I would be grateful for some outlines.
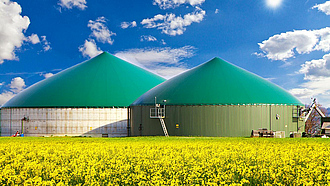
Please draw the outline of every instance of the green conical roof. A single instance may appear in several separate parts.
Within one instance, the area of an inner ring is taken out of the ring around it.
[[[276,85],[256,75],[218,58],[214,58],[214,59],[186,72],[179,75],[153,88],[138,98],[132,105],[152,105],[157,97],[157,103],[162,103],[163,100],[166,100],[166,105],[194,105],[235,104],[288,104],[301,105],[300,101],[283,89]]]
[[[96,57],[67,69],[51,77],[41,81],[21,92],[6,103],[1,107],[127,107],[136,99],[141,95],[147,91],[166,80],[150,72],[120,59],[105,52]]]

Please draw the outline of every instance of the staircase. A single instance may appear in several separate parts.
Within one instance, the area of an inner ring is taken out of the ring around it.
[[[169,137],[165,123],[163,118],[159,118],[161,123],[164,134],[166,137]]]

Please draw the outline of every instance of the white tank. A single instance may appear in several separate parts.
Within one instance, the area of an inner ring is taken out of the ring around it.
[[[120,137],[127,136],[127,108],[1,108],[1,136],[11,136],[17,132],[22,133],[26,136],[80,136],[103,137]]]

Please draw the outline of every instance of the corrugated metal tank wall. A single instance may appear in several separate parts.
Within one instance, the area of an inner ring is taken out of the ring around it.
[[[127,116],[128,118],[127,108],[1,108],[1,129],[2,133],[1,136],[8,136],[13,135],[17,130],[21,133],[23,129],[25,136],[86,136],[100,137],[102,136],[114,137],[127,136]],[[28,121],[23,121],[23,128],[22,127],[22,118],[28,117]]]
[[[206,106],[166,106],[166,116],[165,121],[169,135],[180,136],[222,136],[226,137],[235,136],[250,136],[252,130],[256,130],[260,128],[266,128],[275,131],[284,131],[287,138],[291,132],[297,131],[300,127],[300,132],[304,132],[304,125],[303,121],[297,118],[293,113],[297,111],[297,106],[279,105],[208,105]],[[159,119],[150,119],[149,109],[155,106],[131,106],[131,115],[130,130],[132,136],[147,135],[164,135],[161,126]],[[276,118],[277,114],[280,118]],[[177,123],[179,127],[176,128]]]

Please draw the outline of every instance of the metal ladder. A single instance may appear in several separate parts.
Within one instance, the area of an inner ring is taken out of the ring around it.
[[[164,134],[166,137],[169,137],[165,123],[163,118],[159,118],[161,123]]]

